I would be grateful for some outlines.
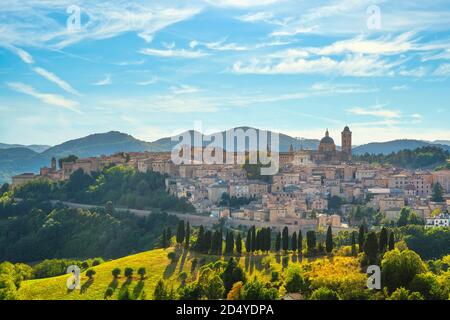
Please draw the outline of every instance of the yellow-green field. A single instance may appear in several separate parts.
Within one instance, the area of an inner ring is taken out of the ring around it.
[[[127,286],[132,297],[142,299],[151,299],[157,282],[162,278],[176,289],[179,285],[178,276],[184,270],[188,275],[188,281],[192,279],[191,269],[192,261],[196,256],[198,259],[205,258],[207,262],[212,261],[217,261],[218,257],[184,252],[175,264],[168,259],[168,253],[174,251],[174,247],[169,249],[158,249],[129,256],[115,260],[106,262],[93,268],[96,272],[94,279],[91,283],[83,271],[81,278],[81,290],[68,291],[66,284],[69,274],[52,278],[23,281],[18,292],[19,299],[31,300],[103,300],[108,286],[115,286],[114,294],[111,299],[117,299],[122,286]],[[260,279],[270,280],[272,270],[282,270],[281,260],[270,253],[269,257],[271,266],[270,271],[262,266],[263,256],[242,256],[239,261],[242,266],[251,277],[256,276]],[[134,268],[134,275],[132,281],[128,281],[123,274],[126,267]],[[111,271],[116,268],[121,268],[121,277],[114,283]],[[141,281],[137,271],[140,267],[145,267],[147,272],[145,279]],[[289,262],[295,261],[296,258],[291,256]]]

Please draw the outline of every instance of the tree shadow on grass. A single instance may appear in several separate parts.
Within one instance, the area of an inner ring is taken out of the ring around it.
[[[279,264],[281,264],[281,256],[279,252],[275,254],[276,263]]]
[[[282,259],[282,269],[284,270],[288,267],[289,263],[289,259],[290,261],[288,254],[287,256],[283,256]]]
[[[179,273],[181,273],[183,271],[184,265],[185,264],[188,253],[188,250],[186,249],[184,249],[183,254],[182,253],[179,269]]]
[[[177,261],[173,261],[175,262],[171,262],[166,268],[163,275],[163,278],[166,279],[170,278],[174,273],[176,269],[177,265]]]
[[[87,281],[82,285],[80,290],[80,294],[84,294],[92,284],[94,282],[93,278]]]
[[[293,253],[291,257],[292,264],[293,263],[297,263],[298,261],[298,255],[295,253]]]
[[[253,254],[247,254],[245,257],[245,269],[250,275],[254,273],[253,272],[255,267],[255,256],[254,258]]]
[[[134,286],[133,292],[133,296],[135,300],[139,299],[140,295],[141,296],[144,286],[144,281],[142,280],[141,279],[135,287]]]
[[[109,287],[113,289],[114,292],[117,289],[118,285],[118,279],[116,278],[114,278],[108,286]]]
[[[127,277],[125,282],[123,284],[121,288],[123,288],[128,287],[131,283],[133,279],[131,277]]]

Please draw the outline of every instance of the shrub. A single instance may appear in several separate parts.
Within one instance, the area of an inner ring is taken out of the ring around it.
[[[338,300],[340,299],[338,294],[333,290],[326,288],[320,288],[316,290],[311,294],[310,300]]]
[[[392,294],[387,300],[398,300],[402,301],[411,300],[424,300],[423,296],[420,293],[416,292],[411,293],[410,291],[402,287],[394,291]]]
[[[401,287],[406,288],[417,274],[424,273],[426,269],[426,267],[419,255],[410,250],[400,251],[396,249],[386,253],[381,263],[382,275],[384,279],[383,283],[391,292]]]
[[[92,266],[97,266],[104,262],[104,260],[100,258],[97,258],[92,261]]]
[[[90,269],[86,271],[86,275],[91,281],[96,273],[96,271],[92,269]]]
[[[144,267],[142,267],[138,269],[138,273],[140,276],[142,281],[143,280],[144,280],[146,273],[146,268]]]
[[[272,271],[271,276],[271,282],[275,282],[279,281],[279,272],[276,271]]]
[[[173,263],[177,261],[177,256],[175,252],[170,252],[169,254],[168,252],[168,256],[167,254],[169,261],[170,259],[171,263]]]
[[[287,274],[285,286],[287,292],[290,293],[299,293],[299,292],[303,293],[308,290],[309,285],[308,284],[306,280],[301,273],[300,268],[297,266],[292,266],[288,269]]]
[[[114,290],[110,287],[108,287],[105,292],[104,297],[104,299],[108,299],[108,298],[112,297],[112,296],[114,292]]]
[[[187,273],[183,271],[183,272],[180,273],[178,277],[178,278],[181,282],[185,282],[188,277]]]
[[[116,268],[112,270],[112,274],[115,279],[116,279],[120,276],[121,270],[120,268]]]
[[[129,279],[131,279],[133,275],[134,271],[133,268],[129,267],[126,267],[124,271],[125,278],[126,276]]]

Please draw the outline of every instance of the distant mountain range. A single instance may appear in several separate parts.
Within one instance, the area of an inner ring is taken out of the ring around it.
[[[44,145],[29,145],[11,144],[6,144],[0,143],[0,149],[20,148],[26,148],[34,151],[39,153],[43,152],[51,147],[52,146]]]
[[[437,140],[431,143],[435,144],[439,144],[446,145],[450,146],[450,140]]]
[[[435,146],[440,147],[445,150],[450,150],[450,144],[445,144],[432,142],[428,142],[419,140],[396,140],[392,141],[377,143],[371,143],[359,146],[353,148],[353,154],[363,154],[367,153],[372,154],[387,154],[407,149],[412,150],[423,147],[430,146]]]
[[[115,131],[106,133],[94,134],[78,139],[68,141],[56,146],[34,145],[29,146],[17,145],[0,144],[0,183],[9,181],[13,175],[25,172],[38,172],[40,167],[48,166],[52,157],[58,158],[73,154],[79,157],[87,157],[113,154],[117,152],[138,152],[149,151],[158,152],[171,151],[176,144],[178,144],[177,140],[173,141],[170,137],[160,139],[153,142],[148,142],[136,139],[130,135]],[[373,153],[377,154],[381,153],[386,154],[399,151],[405,149],[414,149],[425,146],[438,146],[446,150],[450,150],[450,141],[442,140],[433,142],[429,142],[416,140],[396,140],[382,143],[371,143],[355,147],[352,151],[356,154]],[[315,139],[305,139],[301,140],[280,133],[280,151],[284,152],[288,151],[291,145],[296,150],[302,148],[312,150],[317,149],[320,141]],[[225,142],[225,132],[219,132],[222,136]],[[248,130],[248,127],[240,127],[240,129]],[[205,142],[204,145],[208,145],[211,142]],[[189,131],[192,137],[193,131]]]

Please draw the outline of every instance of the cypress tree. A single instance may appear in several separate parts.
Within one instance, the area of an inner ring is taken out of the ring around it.
[[[252,248],[251,239],[251,229],[249,229],[247,233],[247,235],[245,243],[246,251],[247,253],[251,252],[251,246]]]
[[[205,235],[203,245],[203,253],[208,254],[212,249],[211,244],[212,246],[212,232],[209,230],[205,232]]]
[[[358,237],[359,251],[360,253],[364,251],[365,233],[365,229],[364,225],[361,225],[359,229]]]
[[[356,239],[355,232],[352,232],[351,247],[352,252],[352,256],[356,256],[357,255],[356,244]]]
[[[267,230],[267,237],[266,242],[267,240],[267,245],[266,247],[267,251],[271,251],[272,249],[272,235],[270,227],[268,227]]]
[[[278,232],[276,236],[275,246],[275,250],[276,252],[280,252],[281,248],[281,232]]]
[[[225,253],[228,255],[232,255],[234,250],[234,235],[232,231],[228,232],[227,233],[226,238]]]
[[[389,237],[389,251],[391,251],[395,249],[395,236],[393,231],[391,231]]]
[[[251,230],[251,252],[255,252],[256,250],[257,243],[256,240],[256,228],[254,225]]]
[[[183,243],[185,236],[185,225],[183,220],[182,220],[180,221],[179,221],[176,238],[177,243],[179,244]]]
[[[191,232],[190,228],[190,224],[188,221],[186,225],[185,238],[185,248],[188,249],[189,249],[190,245],[190,236]]]
[[[236,241],[236,253],[237,251],[238,255],[241,255],[242,253],[242,240],[240,232],[237,234]]]
[[[306,235],[307,239],[307,246],[308,250],[313,251],[315,250],[317,246],[316,239],[316,232],[312,230],[310,231],[308,231]]]
[[[329,226],[327,231],[326,238],[326,251],[328,254],[332,253],[333,249],[333,241],[332,228],[333,227]]]
[[[371,232],[367,234],[366,240],[364,246],[364,252],[366,256],[368,264],[371,265],[377,264],[378,260],[378,244],[377,237],[375,232]]]
[[[299,230],[298,237],[298,243],[297,247],[299,252],[301,253],[303,249],[303,239],[302,232],[303,231]]]
[[[232,232],[230,232],[229,241],[229,254],[232,255],[234,251],[234,243],[235,245],[234,238],[234,233]]]
[[[197,240],[195,245],[195,249],[200,252],[204,252],[205,247],[205,234],[204,227],[201,225],[199,228],[199,230]]]
[[[216,254],[217,252],[217,238],[218,232],[217,230],[212,233],[211,240],[210,248],[211,254]]]
[[[172,233],[171,229],[172,228],[168,227],[166,233],[166,237],[168,242],[168,246],[170,246],[171,245]]]
[[[228,255],[229,251],[230,241],[229,242],[230,238],[229,240],[230,235],[228,231],[227,232],[225,238],[225,255]]]
[[[296,232],[294,232],[291,239],[291,250],[295,252],[294,253],[297,251],[297,247],[298,243],[297,240],[297,236]]]
[[[221,228],[219,232],[218,231],[217,246],[217,253],[218,255],[222,255],[222,251],[223,237],[223,231]]]
[[[167,230],[165,229],[163,229],[163,232],[161,238],[161,242],[162,248],[166,248],[168,247],[167,236]]]
[[[289,231],[287,227],[284,227],[282,234],[282,248],[284,251],[288,251],[289,249]]]
[[[266,228],[262,228],[260,231],[260,248],[258,248],[262,251],[265,251],[266,245]]]
[[[384,227],[383,227],[380,233],[379,244],[379,251],[381,252],[385,252],[387,248],[388,244],[388,232],[386,228]]]

